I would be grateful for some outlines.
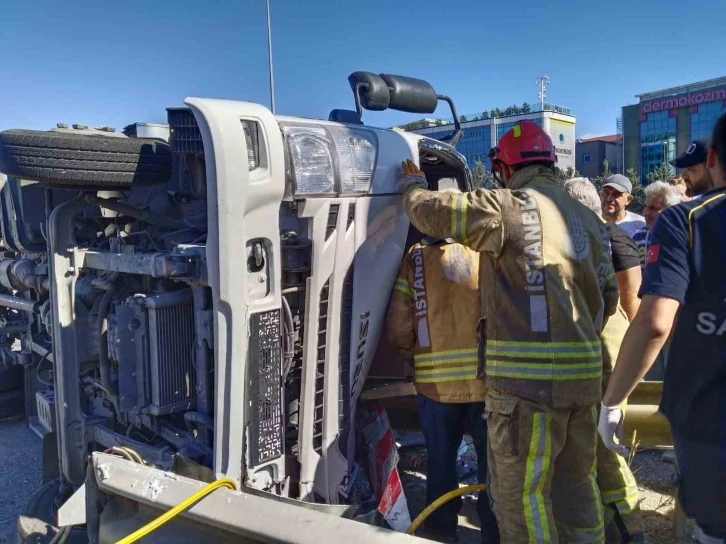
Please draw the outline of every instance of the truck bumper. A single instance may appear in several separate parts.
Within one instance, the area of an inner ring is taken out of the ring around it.
[[[143,542],[199,542],[201,538],[214,538],[214,542],[319,543],[323,542],[370,543],[412,543],[421,540],[414,537],[311,509],[311,505],[289,499],[279,500],[245,492],[232,491],[224,488],[217,490],[145,538]],[[97,488],[110,499],[100,517],[99,543],[114,542],[134,531],[204,487],[205,483],[127,461],[112,455],[93,453],[92,466]]]

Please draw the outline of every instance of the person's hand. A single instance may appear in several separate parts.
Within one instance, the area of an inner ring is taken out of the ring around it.
[[[412,185],[417,185],[427,189],[428,185],[424,172],[410,159],[401,163],[403,172],[403,177],[397,187],[399,192],[403,193]]]
[[[629,450],[624,446],[619,443],[623,435],[623,413],[620,406],[610,407],[601,404],[600,416],[598,426],[598,431],[603,442],[607,448],[624,457],[627,457]],[[614,438],[618,439],[617,443]]]

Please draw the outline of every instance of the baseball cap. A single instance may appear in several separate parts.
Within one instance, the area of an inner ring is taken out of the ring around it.
[[[630,180],[625,176],[621,174],[614,174],[605,179],[604,187],[611,187],[622,193],[632,193],[632,184]]]
[[[707,158],[708,150],[710,146],[710,139],[700,139],[690,143],[686,151],[674,160],[669,161],[669,163],[677,168],[685,168],[706,162]]]

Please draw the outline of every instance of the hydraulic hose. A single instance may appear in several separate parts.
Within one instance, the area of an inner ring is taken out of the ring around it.
[[[406,534],[413,535],[423,522],[436,510],[441,506],[452,499],[470,492],[479,491],[484,491],[486,488],[486,484],[476,484],[453,490],[441,496],[432,503],[419,514],[411,524]]]
[[[194,504],[220,487],[225,487],[232,490],[236,490],[236,485],[234,481],[228,478],[223,478],[211,483],[204,487],[176,506],[126,537],[115,543],[118,544],[131,544],[146,536],[163,525]]]

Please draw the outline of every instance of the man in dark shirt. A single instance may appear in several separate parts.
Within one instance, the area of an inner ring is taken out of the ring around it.
[[[698,524],[696,535],[700,542],[726,542],[726,273],[726,247],[723,243],[726,232],[726,113],[717,121],[706,163],[715,187],[699,199],[673,206],[662,213],[653,230],[647,256],[640,309],[624,339],[612,377],[603,399],[598,430],[606,446],[623,455],[628,450],[614,440],[622,435],[622,403],[651,366],[669,334],[678,314],[668,360],[660,409],[670,422],[681,481],[680,496],[684,509]]]

